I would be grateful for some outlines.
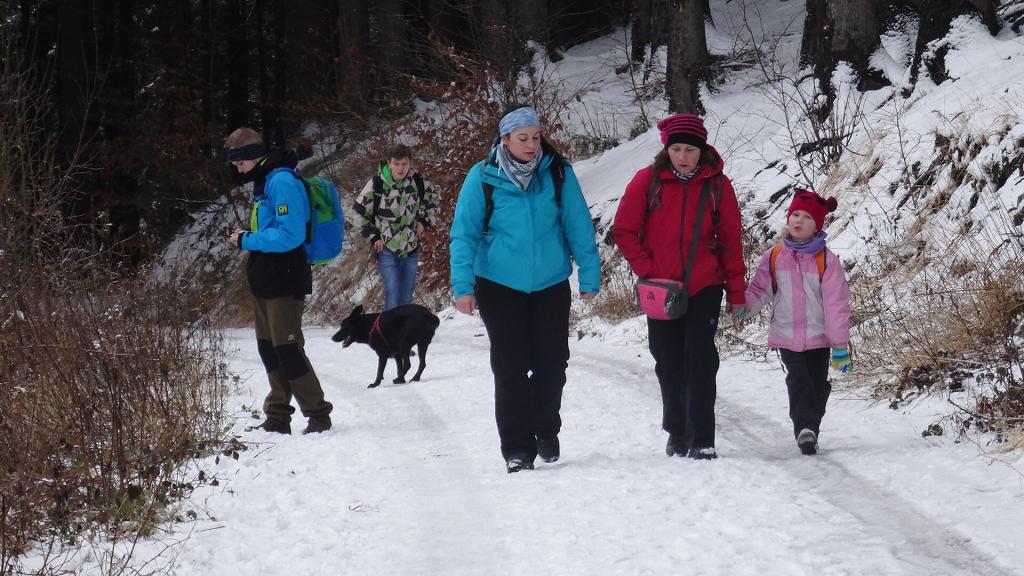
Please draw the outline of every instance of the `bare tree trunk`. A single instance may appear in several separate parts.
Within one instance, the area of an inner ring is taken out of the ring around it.
[[[279,54],[284,59],[289,78],[286,87],[287,104],[285,108],[288,121],[284,132],[289,135],[294,133],[302,119],[294,117],[293,111],[306,115],[312,103],[319,102],[322,95],[326,93],[326,86],[320,81],[331,67],[332,55],[329,10],[326,2],[322,0],[304,0],[300,2],[287,2],[287,8],[284,12],[284,33]]]
[[[1000,23],[997,14],[998,3],[997,0],[967,0],[977,11],[986,25],[989,29],[990,33],[994,35],[998,33],[1000,27]]]
[[[671,29],[674,11],[674,0],[651,0],[651,44],[652,52],[662,46],[667,46],[671,35]]]
[[[374,59],[379,61],[380,70],[375,82],[378,86],[385,87],[389,92],[398,88],[401,75],[405,70],[405,61],[403,49],[403,45],[408,29],[407,23],[402,14],[402,0],[379,0],[373,2],[376,18],[376,27],[378,32],[377,53]]]
[[[88,120],[89,99],[93,96],[96,49],[93,31],[92,4],[91,0],[68,0],[58,4],[57,21],[58,32],[57,45],[57,70],[56,79],[57,113],[60,129],[58,149],[66,161],[77,151],[82,138],[91,136],[94,128]]]
[[[652,4],[651,0],[633,0],[633,9],[631,17],[631,21],[632,25],[630,43],[630,59],[636,63],[643,63],[645,59],[646,49],[651,44],[652,38],[652,21],[651,16],[652,8]]]
[[[877,5],[877,0],[828,0],[828,10],[834,25],[831,48],[834,59],[848,61],[862,75],[866,74],[871,56],[879,45],[880,37],[879,11]]]
[[[250,48],[245,25],[246,15],[243,11],[239,0],[227,0],[225,6],[227,33],[227,55],[226,59],[227,75],[227,129],[230,131],[249,124],[249,60],[248,56]]]
[[[506,0],[480,0],[478,17],[477,22],[481,29],[479,33],[479,47],[484,54],[496,62],[505,62],[512,49],[510,36],[512,27],[512,13]]]
[[[524,39],[532,39],[546,43],[550,35],[548,31],[549,16],[550,16],[547,0],[518,0],[516,12],[516,26],[520,36]]]
[[[288,67],[283,45],[286,34],[286,17],[285,13],[290,4],[285,0],[275,0],[272,2],[274,12],[271,20],[272,24],[267,30],[259,33],[269,35],[269,44],[274,47],[272,95],[271,113],[272,121],[263,123],[263,131],[265,140],[279,147],[286,146],[285,112],[288,102],[288,94],[287,87],[293,76],[292,72]]]
[[[922,59],[929,43],[946,35],[949,31],[953,19],[962,14],[979,13],[983,20],[994,34],[1000,27],[995,12],[995,0],[950,0],[946,2],[934,2],[927,0],[915,0],[910,3],[916,7],[920,16],[920,21],[911,70],[911,85],[915,84],[923,64],[934,83],[940,83],[948,78],[945,66],[945,56],[948,48],[939,49],[933,56],[926,60]]]
[[[256,46],[256,100],[261,120],[260,124],[266,133],[268,128],[276,125],[279,121],[272,93],[271,75],[273,70],[273,55],[275,51],[272,40],[267,37],[269,33],[267,22],[267,15],[270,14],[273,20],[276,0],[255,0],[253,7],[256,29],[258,33],[254,39]]]
[[[705,31],[704,4],[703,0],[673,0],[674,9],[668,46],[667,79],[667,89],[670,111],[703,114],[705,111],[699,97],[699,82],[705,78],[708,59]]]
[[[199,51],[200,77],[202,84],[200,92],[200,107],[203,120],[207,126],[213,126],[214,110],[214,92],[213,68],[212,64],[215,42],[213,38],[213,29],[211,0],[201,0],[199,6],[199,31],[201,39],[201,47]],[[218,141],[209,142],[209,151],[217,149]]]
[[[812,67],[820,91],[827,96],[826,112],[831,106],[835,95],[830,81],[838,61],[847,61],[857,73],[860,89],[874,89],[889,84],[885,78],[870,68],[870,58],[879,45],[881,16],[878,0],[808,0],[801,49],[801,65]]]
[[[649,47],[651,58],[659,47],[667,45],[669,36],[673,9],[671,0],[633,0],[630,18],[632,30],[630,54],[632,62],[643,63]]]
[[[348,111],[351,119],[364,118],[367,106],[370,100],[370,67],[366,65],[370,50],[369,43],[369,12],[367,0],[337,0],[337,59],[335,85],[335,95],[340,109]]]

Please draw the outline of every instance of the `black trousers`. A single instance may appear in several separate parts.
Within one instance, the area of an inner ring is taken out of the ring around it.
[[[688,311],[683,317],[673,320],[655,320],[648,318],[649,349],[656,362],[655,369],[661,389],[663,405],[662,427],[671,434],[682,435],[687,448],[702,448],[715,446],[715,420],[714,409],[717,391],[716,385],[719,357],[715,341],[724,290],[721,285],[703,289],[689,299]]]
[[[503,458],[519,453],[531,462],[537,455],[536,437],[550,437],[558,434],[561,426],[560,407],[569,353],[568,338],[568,324],[571,293],[568,280],[537,292],[527,293],[478,277],[476,281],[475,294],[479,310],[486,327],[490,343],[490,358],[495,386],[495,414]]]
[[[828,398],[831,392],[831,385],[828,379],[828,371],[830,360],[830,348],[822,348],[798,352],[780,348],[781,358],[787,370],[786,381],[789,399],[789,414],[794,427],[794,436],[798,435],[800,430],[807,428],[818,434],[821,421],[824,415]]]

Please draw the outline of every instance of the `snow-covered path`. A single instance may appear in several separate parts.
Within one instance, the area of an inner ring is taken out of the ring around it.
[[[971,446],[932,445],[918,433],[932,420],[924,405],[905,415],[834,394],[822,433],[822,454],[802,457],[792,442],[782,373],[776,363],[723,361],[719,382],[717,462],[665,457],[658,388],[646,348],[629,328],[604,337],[574,341],[563,405],[562,461],[512,475],[506,475],[497,445],[486,337],[479,319],[462,316],[442,321],[421,383],[390,385],[395,368],[389,363],[384,386],[367,391],[375,369],[375,355],[364,345],[343,349],[329,340],[331,329],[306,329],[307,349],[335,409],[333,431],[312,437],[241,433],[254,449],[208,466],[221,481],[194,494],[209,515],[190,526],[191,536],[175,549],[177,574],[726,574],[733,575],[1024,574],[1024,532],[1018,527],[1024,492],[1020,475],[1009,465],[992,465]],[[231,366],[247,379],[233,406],[258,405],[266,388],[250,331],[229,332],[239,348]]]

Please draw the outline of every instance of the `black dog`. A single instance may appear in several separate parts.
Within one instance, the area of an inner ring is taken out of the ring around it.
[[[332,337],[333,342],[343,342],[343,347],[347,347],[353,342],[367,343],[378,355],[378,367],[375,381],[367,387],[375,389],[381,382],[388,357],[395,357],[399,373],[392,383],[406,383],[405,376],[411,367],[410,354],[413,345],[416,345],[419,358],[419,368],[411,380],[418,382],[424,369],[427,349],[439,324],[439,318],[423,306],[415,304],[405,304],[381,313],[364,313],[361,305],[355,307],[347,318],[342,322],[341,327]]]

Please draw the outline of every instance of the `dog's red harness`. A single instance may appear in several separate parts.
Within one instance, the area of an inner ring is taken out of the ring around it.
[[[376,333],[383,343],[389,355],[391,351],[391,347],[382,332],[380,322],[381,315],[378,315],[372,326],[368,337],[369,343],[372,346],[374,335]]]

